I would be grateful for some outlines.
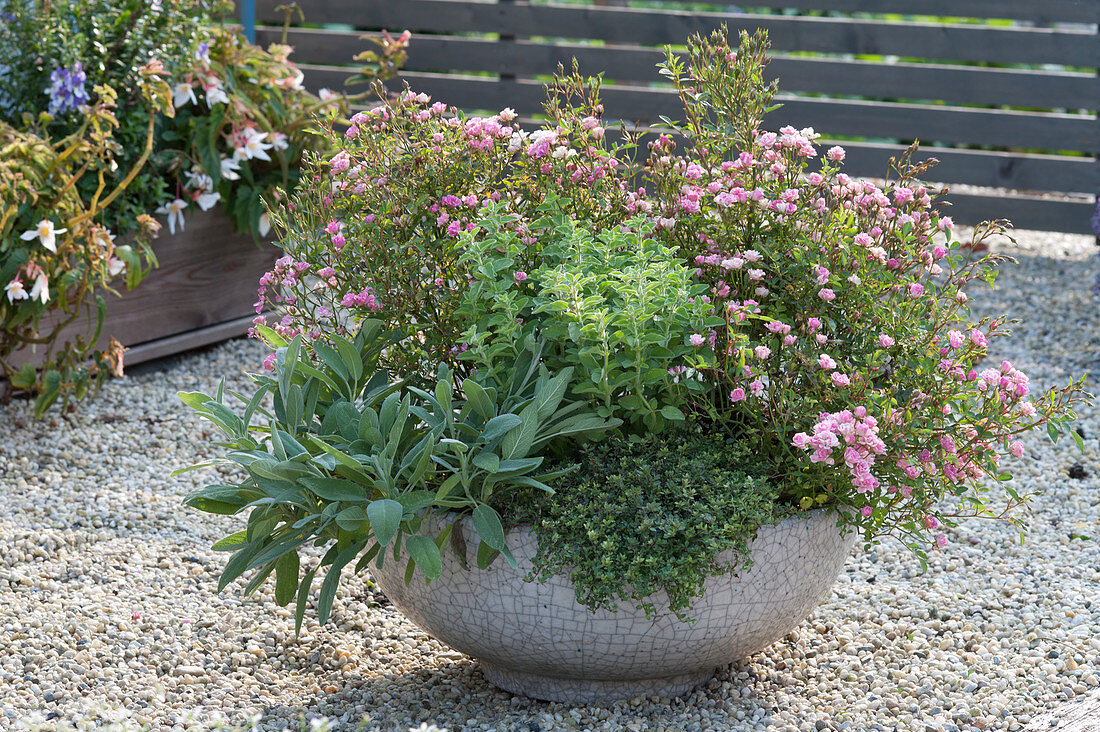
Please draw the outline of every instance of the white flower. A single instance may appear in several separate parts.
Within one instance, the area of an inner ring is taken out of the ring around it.
[[[236,155],[241,158],[248,159],[258,159],[270,162],[270,158],[266,151],[274,146],[270,143],[265,143],[264,140],[268,133],[262,133],[250,129],[248,137],[240,147],[236,148]]]
[[[229,103],[229,99],[217,77],[209,76],[207,82],[204,86],[207,106],[212,108],[216,103]]]
[[[5,290],[9,302],[28,298],[28,294],[24,288],[22,281],[17,278],[11,281],[5,286]]]
[[[258,223],[258,231],[261,237],[266,237],[271,229],[271,220],[269,214],[265,212],[261,216]]]
[[[240,160],[239,156],[235,155],[231,158],[222,158],[220,162],[221,174],[221,178],[228,180],[238,180],[240,177],[237,172],[240,168]]]
[[[40,272],[37,277],[30,293],[30,300],[38,299],[44,304],[48,302],[49,298],[49,285],[48,280],[45,274]]]
[[[289,148],[288,137],[286,134],[279,132],[273,132],[271,135],[271,141],[275,150],[285,150]]]
[[[173,86],[173,103],[176,108],[181,107],[189,103],[196,105],[197,101],[192,84],[188,83],[181,83]]]
[[[523,130],[515,130],[511,135],[509,139],[508,150],[510,153],[514,153],[520,150],[526,141],[528,136]]]
[[[213,207],[220,198],[220,193],[216,192],[209,192],[201,194],[197,197],[196,202],[201,210],[205,211]]]
[[[155,213],[167,215],[170,234],[175,234],[177,222],[178,223],[180,231],[184,231],[184,219],[183,210],[187,207],[187,203],[183,200],[178,198],[173,201],[166,203],[157,209]]]
[[[56,234],[66,233],[68,229],[55,229],[52,221],[45,219],[39,222],[35,229],[24,232],[20,237],[23,241],[28,241],[37,237],[40,241],[43,247],[52,252],[56,253]]]
[[[340,98],[341,95],[326,88],[321,88],[318,92],[318,96],[320,100],[327,102]]]
[[[278,87],[290,90],[303,90],[303,86],[304,74],[301,70],[297,70],[295,77],[288,77],[281,79],[274,80],[273,84]]]
[[[110,257],[107,262],[108,270],[108,274],[110,277],[114,277],[126,271],[127,265],[125,261],[117,257]]]
[[[184,174],[188,180],[188,186],[198,191],[205,192],[209,192],[213,190],[213,181],[211,177],[202,172],[189,171]]]
[[[102,228],[98,228],[93,235],[93,240],[96,245],[104,249],[109,249],[115,239],[115,235],[112,234],[109,229]]]

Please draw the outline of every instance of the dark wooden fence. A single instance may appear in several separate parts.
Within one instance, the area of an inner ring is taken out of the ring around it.
[[[929,177],[940,183],[1010,190],[955,190],[952,215],[963,224],[990,218],[1009,218],[1020,228],[1087,233],[1100,187],[1100,75],[1099,0],[744,0],[757,12],[741,12],[727,4],[703,13],[698,3],[666,2],[658,9],[605,0],[583,4],[505,0],[310,0],[300,3],[310,24],[348,28],[292,27],[288,39],[311,87],[341,87],[351,56],[365,47],[358,35],[374,29],[411,30],[414,36],[403,78],[415,89],[468,110],[513,108],[526,117],[537,114],[543,99],[542,80],[558,66],[576,57],[583,73],[604,73],[607,117],[643,124],[679,112],[676,100],[654,70],[665,44],[682,45],[688,37],[726,24],[731,32],[767,28],[775,55],[770,70],[780,78],[782,108],[773,114],[769,126],[810,126],[848,149],[847,171],[856,176],[881,177],[889,159],[914,139],[921,141],[923,156],[941,160]],[[274,9],[284,0],[257,0],[256,38],[262,45],[280,40],[282,15]]]

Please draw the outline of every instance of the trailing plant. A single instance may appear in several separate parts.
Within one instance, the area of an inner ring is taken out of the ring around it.
[[[95,350],[106,304],[99,290],[112,292],[112,282],[124,272],[127,288],[137,285],[153,258],[149,243],[160,227],[150,216],[142,216],[131,245],[115,246],[99,215],[123,194],[152,150],[153,117],[150,111],[142,154],[128,171],[121,172],[115,157],[114,132],[118,124],[113,90],[103,87],[96,90],[98,102],[84,108],[84,122],[73,133],[58,139],[19,132],[0,121],[0,282],[6,283],[0,306],[0,374],[15,388],[39,393],[34,412],[39,415],[60,397],[81,396],[90,385],[121,371],[123,346],[112,339],[107,350]],[[171,113],[167,83],[159,76],[160,66],[151,63],[140,71],[140,88],[152,107]],[[86,199],[79,191],[79,183],[92,180],[95,193]],[[75,325],[82,316],[86,327]]]
[[[707,576],[749,570],[753,564],[748,546],[758,528],[777,523],[791,511],[779,504],[780,487],[768,476],[769,464],[754,453],[752,443],[712,433],[697,424],[688,424],[662,434],[651,434],[636,442],[618,438],[584,446],[576,456],[579,468],[559,478],[553,494],[530,494],[508,514],[521,522],[530,522],[540,541],[530,578],[544,581],[554,575],[569,576],[579,602],[590,608],[615,610],[621,603],[636,603],[651,617],[659,611],[650,598],[661,589],[667,594],[668,608],[684,621],[690,621],[691,600],[701,595]],[[718,561],[720,552],[733,552],[731,562]]]
[[[356,96],[324,91],[320,99],[306,91],[285,43],[262,50],[213,18],[234,8],[222,0],[61,0],[28,2],[0,0],[0,124],[4,129],[3,174],[10,183],[0,195],[7,210],[0,233],[0,284],[5,286],[0,366],[10,387],[39,394],[38,413],[64,393],[80,396],[99,376],[122,373],[123,345],[112,339],[109,353],[94,353],[106,306],[102,294],[118,294],[112,280],[125,274],[126,288],[133,288],[157,261],[149,241],[158,233],[153,214],[163,215],[170,234],[184,228],[186,213],[222,204],[237,228],[259,237],[269,233],[261,197],[296,186],[304,151],[325,141],[310,130],[314,115],[338,117]],[[374,50],[360,55],[359,81],[385,79],[403,61],[408,33],[396,39],[383,32]],[[85,315],[92,324],[87,333],[60,331]],[[58,236],[22,237],[40,225],[58,231]],[[159,81],[154,95],[150,92],[152,75]]]
[[[161,77],[172,84],[193,62],[201,26],[208,21],[212,3],[201,0],[162,0],[156,4],[140,0],[0,0],[4,20],[0,29],[0,103],[0,119],[25,132],[36,126],[51,137],[62,138],[74,133],[84,124],[84,106],[98,102],[97,87],[110,88],[116,99],[115,156],[122,171],[138,170],[134,183],[116,205],[100,213],[99,222],[115,234],[140,231],[139,215],[151,215],[169,190],[169,182],[155,165],[135,164],[144,159],[147,119],[163,111],[143,96],[138,83],[138,70],[154,59],[162,65]],[[95,190],[95,182],[85,178],[77,186],[86,201]],[[159,135],[168,116],[159,117],[155,150],[160,148]]]
[[[232,394],[245,408],[239,413],[229,408],[222,387],[214,394],[180,393],[181,400],[223,432],[225,455],[194,467],[232,464],[242,476],[237,483],[209,485],[190,494],[184,502],[205,512],[227,514],[249,511],[247,528],[217,542],[215,549],[233,552],[220,579],[219,590],[247,571],[257,570],[244,591],[252,593],[274,572],[277,601],[284,606],[296,598],[296,625],[300,628],[314,575],[327,567],[316,610],[322,623],[327,619],[342,570],[354,561],[356,571],[406,557],[406,583],[418,569],[429,582],[441,576],[441,554],[453,531],[454,521],[435,537],[421,532],[424,511],[447,510],[456,518],[469,514],[480,539],[477,562],[484,567],[499,551],[512,566],[516,563],[505,543],[502,520],[491,504],[509,492],[527,488],[545,491],[561,471],[547,471],[543,456],[552,444],[605,431],[619,425],[584,411],[583,403],[566,398],[572,371],[551,374],[539,361],[540,347],[533,341],[497,379],[457,379],[449,367],[440,364],[435,379],[419,388],[405,380],[395,381],[378,366],[381,356],[401,337],[374,319],[364,322],[354,338],[304,344],[299,336],[288,342],[267,327],[260,332],[277,349],[269,363],[274,373],[253,375],[257,390],[247,395]],[[304,571],[297,552],[308,545],[327,549],[318,566]],[[260,406],[270,394],[274,409]]]

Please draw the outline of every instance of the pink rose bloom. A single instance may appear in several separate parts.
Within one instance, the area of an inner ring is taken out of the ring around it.
[[[965,342],[965,337],[959,330],[950,330],[948,333],[948,341],[951,348],[956,349],[960,348]]]
[[[522,271],[518,271],[514,273],[514,278],[516,283],[521,283],[527,280],[528,276],[526,272]]]
[[[947,538],[944,534],[940,534],[936,536],[935,543],[938,548],[942,548],[946,546],[948,542]]]
[[[878,341],[881,347],[886,348],[892,347],[895,343],[894,339],[890,336],[885,334],[880,334]]]
[[[815,272],[817,284],[822,285],[826,284],[829,280],[830,273],[828,269],[820,265],[815,268]]]
[[[970,332],[969,338],[973,344],[980,348],[984,348],[989,344],[986,337],[979,329],[975,329]]]
[[[871,506],[864,506],[861,510],[861,515],[864,517],[869,517],[873,514],[873,510]]]
[[[831,357],[826,354],[821,354],[818,359],[818,363],[821,368],[827,370],[831,370],[836,367],[836,363]]]
[[[795,434],[792,439],[792,445],[801,449],[805,448],[809,445],[810,439],[809,435],[803,432]]]
[[[689,341],[692,346],[697,348],[702,346],[705,341],[704,337],[699,334],[693,334],[689,337]]]
[[[821,322],[817,317],[812,317],[807,320],[807,326],[808,332],[812,334],[818,330],[821,326]]]
[[[827,288],[823,288],[818,291],[818,296],[823,300],[827,302],[834,300],[836,296],[832,289]]]
[[[830,376],[833,383],[837,386],[850,386],[850,381],[849,377],[843,374],[837,372],[833,372]]]
[[[824,345],[828,341],[828,337],[822,333],[816,333],[815,338],[816,342],[820,345]]]
[[[764,391],[764,385],[758,378],[750,383],[749,387],[754,396],[760,396]]]
[[[908,293],[911,298],[916,298],[920,296],[924,292],[924,288],[922,284],[918,283],[911,283],[908,288]]]
[[[1010,447],[1010,452],[1014,458],[1022,458],[1024,454],[1024,448],[1022,444],[1018,441],[1012,443]]]
[[[761,345],[754,348],[754,353],[757,358],[763,360],[768,358],[771,354],[771,350],[769,347]]]
[[[828,150],[826,154],[830,161],[839,162],[844,160],[846,152],[841,146],[834,146]]]
[[[932,249],[932,253],[933,259],[941,259],[946,255],[947,249],[941,245],[937,245]]]
[[[735,403],[742,401],[746,398],[746,394],[744,388],[738,387],[732,390],[730,394],[730,402]]]

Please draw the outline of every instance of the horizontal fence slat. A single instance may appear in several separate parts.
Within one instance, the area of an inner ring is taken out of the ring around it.
[[[985,0],[873,0],[744,0],[744,7],[832,11],[847,13],[861,13],[914,15],[1023,20],[1041,24],[1058,22],[1091,24],[1100,21],[1100,5],[1089,0]],[[695,2],[698,0],[670,0],[674,2]]]
[[[1012,105],[1033,108],[1095,109],[1100,103],[1100,79],[1094,74],[1029,71],[922,64],[885,64],[872,62],[788,57],[776,57],[768,67],[771,77],[779,77],[782,90],[832,95],[931,100],[971,104]],[[606,81],[659,81],[655,65],[664,59],[664,53],[656,49],[625,46],[594,46],[578,44],[553,44],[522,41],[502,44],[494,40],[439,36],[419,36],[411,41],[407,70],[432,71],[509,73],[521,78],[552,73],[559,63],[568,66],[576,58],[583,73],[602,74]],[[314,64],[344,64],[366,46],[359,33],[305,29],[290,31],[287,41],[294,47],[296,60]],[[278,41],[282,29],[259,28],[256,38],[264,44]]]
[[[923,141],[929,144],[940,143],[1019,147],[1025,139],[1029,148],[1041,150],[1069,150],[1091,152],[1099,148],[1100,129],[1094,116],[1026,113],[936,106],[779,97],[782,108],[771,117],[774,123],[814,128],[824,134]],[[499,110],[510,106],[523,115],[539,113],[544,97],[543,85],[533,81],[501,81],[485,78],[409,72],[401,76],[415,91],[427,93],[439,100],[469,109]],[[679,99],[671,91],[615,86],[602,89],[607,119],[654,123],[662,115],[676,118],[680,113]],[[302,65],[310,87],[339,87],[348,75],[347,69]]]
[[[988,220],[1007,219],[1018,229],[1042,231],[1056,231],[1073,234],[1092,235],[1088,217],[1095,211],[1095,203],[1043,199],[1031,197],[994,194],[990,195],[949,193],[947,199],[952,205],[942,207],[943,211],[957,223],[972,225]]]
[[[993,27],[957,24],[901,23],[872,20],[654,10],[627,8],[518,3],[473,3],[454,0],[404,0],[400,3],[353,0],[319,0],[309,5],[309,23],[353,23],[360,28],[409,29],[415,31],[500,33],[509,35],[599,39],[614,43],[683,44],[690,35],[709,32],[725,22],[732,32],[765,28],[775,49],[805,52],[892,55],[917,58],[1026,64],[1059,64],[1091,68],[1100,67],[1100,45],[1095,32]],[[259,17],[265,22],[280,21],[274,9],[280,0],[260,0]]]
[[[926,180],[950,184],[963,184],[983,187],[1045,192],[1050,191],[1088,193],[1100,190],[1100,172],[1094,158],[1073,158],[1064,156],[1032,155],[979,151],[973,151],[921,146],[914,157],[915,162],[936,158],[939,162],[922,177]],[[906,148],[896,145],[867,143],[839,142],[847,150],[843,169],[851,175],[862,177],[884,177],[891,157],[898,157]]]
[[[1090,194],[1100,189],[1100,169],[1095,158],[974,151],[921,145],[911,158],[914,163],[938,160],[922,178],[927,182],[939,184],[960,184],[986,188],[1013,189],[1021,192],[1044,193],[1048,192]],[[894,144],[822,140],[817,143],[820,152],[838,143],[847,151],[842,170],[853,177],[881,179],[894,176],[890,166],[891,159],[899,159],[908,147]],[[679,142],[678,135],[661,128],[642,129],[636,154],[627,154],[636,162],[646,154],[646,145],[659,132],[669,134]],[[611,127],[607,132],[609,144],[622,143],[623,137],[619,128]],[[525,129],[539,125],[537,121],[522,118]],[[817,169],[818,165],[811,162],[809,170]]]

